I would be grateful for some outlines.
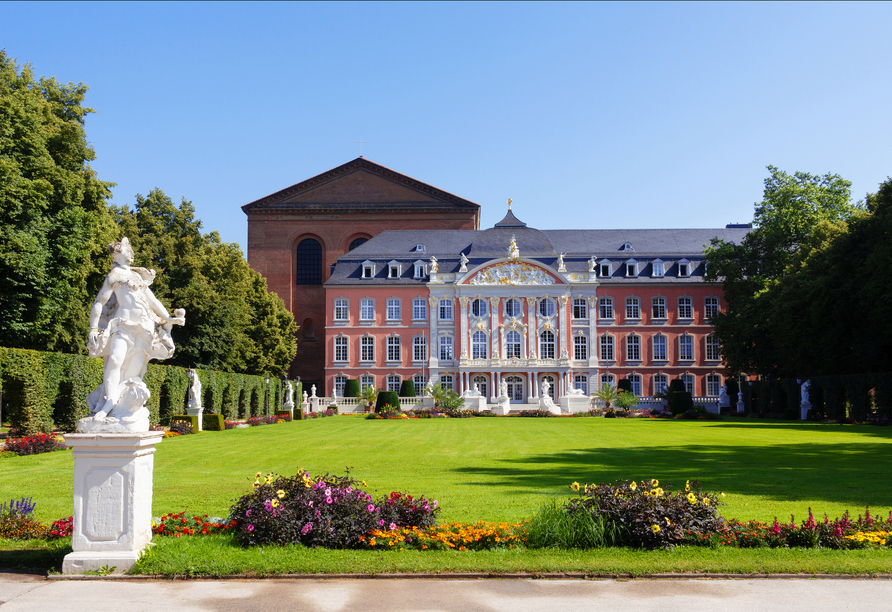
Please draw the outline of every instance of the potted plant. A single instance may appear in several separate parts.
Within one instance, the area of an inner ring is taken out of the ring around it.
[[[368,386],[363,388],[359,395],[365,402],[365,412],[371,411],[374,406],[376,402],[379,391],[372,386]]]

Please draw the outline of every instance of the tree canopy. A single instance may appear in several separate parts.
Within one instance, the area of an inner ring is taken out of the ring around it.
[[[884,325],[877,312],[885,307],[876,299],[888,294],[885,271],[891,263],[885,209],[890,187],[887,180],[876,195],[868,195],[866,208],[850,199],[850,182],[830,173],[821,177],[799,172],[791,176],[769,165],[770,176],[765,182],[764,200],[756,205],[754,228],[739,245],[716,240],[707,251],[708,280],[722,280],[727,309],[713,318],[727,364],[733,371],[790,377],[880,371],[890,362],[880,356]]]
[[[137,259],[134,264],[157,270],[153,293],[168,306],[187,309],[187,326],[173,330],[177,351],[171,363],[188,367],[199,366],[231,372],[282,375],[296,352],[295,323],[280,298],[268,292],[266,281],[249,267],[238,245],[223,243],[217,233],[203,234],[193,206],[184,199],[178,207],[158,188],[145,197],[137,194],[134,208],[109,206],[111,183],[100,181],[88,163],[96,157],[85,136],[84,119],[93,110],[82,106],[87,87],[82,84],[61,85],[54,79],[35,79],[30,66],[21,67],[0,50],[0,290],[0,346],[78,353],[85,353],[89,308],[112,264],[106,246],[125,235],[131,239]]]

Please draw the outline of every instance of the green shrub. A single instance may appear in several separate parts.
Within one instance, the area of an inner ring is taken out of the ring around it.
[[[621,392],[622,391],[626,391],[632,393],[633,391],[633,386],[631,381],[627,378],[623,378],[618,381],[617,390]]]
[[[401,397],[416,397],[416,391],[413,379],[405,379],[401,384],[399,395]]]
[[[379,391],[375,407],[375,412],[380,411],[385,405],[389,405],[392,410],[400,410],[399,393],[392,391]]]
[[[360,384],[358,379],[348,379],[345,384],[344,389],[343,396],[351,398],[360,396]]]
[[[206,431],[223,431],[225,427],[223,415],[219,414],[203,414],[202,419],[202,428]]]
[[[196,415],[177,415],[171,418],[171,430],[174,431],[173,427],[178,423],[187,423],[192,431],[189,433],[199,433],[198,418]],[[178,428],[177,433],[183,433]]]
[[[526,529],[526,544],[528,548],[572,548],[587,549],[618,545],[619,539],[616,527],[608,523],[604,518],[587,511],[568,511],[566,507],[558,504],[554,499],[543,505],[529,523]]]
[[[296,406],[293,411],[293,414],[292,419],[295,420],[304,420],[305,416],[302,407],[298,407]]]

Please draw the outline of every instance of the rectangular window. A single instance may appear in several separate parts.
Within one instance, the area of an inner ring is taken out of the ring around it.
[[[657,374],[653,376],[654,392],[655,395],[662,393],[666,391],[668,387],[668,377],[663,374]]]
[[[588,319],[587,304],[585,298],[575,298],[573,301],[573,319]]]
[[[334,303],[334,321],[348,321],[348,300],[344,299],[336,299]]]
[[[452,300],[444,299],[439,300],[439,320],[453,320],[453,305]]]
[[[614,361],[614,340],[612,336],[600,336],[600,359],[606,361]]]
[[[578,390],[581,390],[584,394],[588,395],[588,377],[584,375],[574,375],[573,382],[573,387]]]
[[[506,338],[506,358],[510,359],[513,358],[522,358],[521,346],[522,348],[521,340],[522,338],[520,333],[512,330],[507,333]]]
[[[693,319],[692,299],[688,297],[682,297],[678,299],[678,317],[681,319]]]
[[[413,378],[414,385],[416,390],[416,394],[420,396],[423,392],[427,384],[428,378],[423,374],[416,374]]]
[[[389,264],[388,269],[388,278],[399,278],[400,274],[400,266],[397,264]]]
[[[711,361],[717,361],[721,360],[721,351],[719,339],[715,334],[709,334],[706,339],[706,360]]]
[[[637,277],[637,263],[626,263],[626,277]]]
[[[694,359],[693,340],[693,336],[688,336],[687,335],[679,337],[679,359],[685,361],[691,361]]]
[[[454,390],[454,380],[452,375],[441,375],[439,379],[439,383],[445,389]]]
[[[400,341],[402,339],[398,336],[389,336],[387,339],[387,361],[401,361]]]
[[[668,359],[667,354],[667,337],[662,335],[657,335],[653,337],[653,361],[665,361]]]
[[[599,317],[602,319],[614,319],[613,302],[612,298],[608,297],[602,297],[599,301]]]
[[[553,333],[547,330],[540,333],[539,352],[539,359],[555,359],[555,337]]]
[[[664,277],[664,265],[662,261],[654,261],[652,265],[652,271],[653,269],[652,275],[655,277]]]
[[[413,300],[413,320],[427,320],[427,303],[425,299],[421,298]]]
[[[374,375],[361,375],[359,381],[360,379],[361,390],[368,388],[375,388]]]
[[[399,392],[401,384],[401,377],[398,375],[387,375],[387,391]]]
[[[690,265],[687,263],[679,263],[678,270],[678,275],[681,277],[688,277],[690,273]]]
[[[574,360],[588,360],[587,340],[586,336],[574,336]]]
[[[334,339],[335,351],[334,360],[340,362],[346,362],[348,359],[348,338],[343,336],[339,336]]]
[[[614,375],[610,374],[602,374],[600,380],[601,387],[608,385],[608,384],[615,388],[615,379]]]
[[[374,351],[374,338],[370,336],[363,336],[360,341],[361,343],[361,360],[364,362],[374,362],[375,358]]]
[[[472,336],[472,359],[487,359],[488,355],[488,337],[483,331],[477,331]]]
[[[706,297],[705,302],[704,315],[708,321],[717,314],[719,310],[719,299],[716,297]]]
[[[450,336],[441,336],[439,343],[439,360],[453,360],[453,338]]]
[[[715,397],[715,396],[719,396],[720,392],[721,384],[721,377],[716,374],[710,374],[706,376],[707,390],[707,395]]]
[[[414,278],[418,279],[425,277],[425,265],[417,263],[414,266]]]
[[[427,359],[427,353],[426,346],[427,344],[425,336],[418,336],[413,339],[413,361],[423,361]]]
[[[636,297],[630,297],[626,299],[626,310],[625,319],[640,319],[640,312],[639,299]]]
[[[600,272],[598,273],[602,277],[609,277],[610,275],[610,264],[608,263],[602,263],[599,267]]]
[[[392,298],[387,300],[387,320],[392,321],[397,321],[401,319],[401,300],[396,298]]]
[[[627,336],[626,357],[627,361],[641,361],[640,346],[640,337],[636,335]]]
[[[689,392],[693,396],[695,393],[694,384],[695,380],[693,375],[685,374],[680,377],[684,383],[685,387],[685,390]]]
[[[338,396],[343,397],[344,388],[348,377],[342,375],[338,375],[334,377],[334,387]]]
[[[362,278],[367,279],[373,277],[374,273],[374,268],[373,264],[363,264],[362,271]]]
[[[639,397],[642,395],[642,391],[641,376],[636,374],[632,374],[628,376],[628,378],[632,385],[632,390],[633,394]]]
[[[653,297],[652,300],[652,319],[667,319],[666,308],[666,299],[663,297]]]
[[[374,320],[374,299],[362,299],[360,302],[360,320],[367,321]]]

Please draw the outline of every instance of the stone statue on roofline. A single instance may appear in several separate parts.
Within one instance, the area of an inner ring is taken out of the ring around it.
[[[467,264],[469,261],[465,254],[463,253],[461,254],[460,263],[460,267],[459,272],[467,272]]]
[[[432,255],[430,259],[430,272],[431,274],[439,272],[438,271],[438,261],[436,257]]]
[[[102,383],[87,397],[92,416],[79,420],[77,430],[81,433],[127,433],[149,431],[149,410],[144,406],[151,395],[143,380],[149,361],[153,359],[162,360],[170,358],[175,349],[171,334],[172,326],[185,324],[185,309],[175,309],[173,317],[149,289],[155,277],[155,271],[132,266],[134,253],[128,239],[124,237],[121,241],[109,245],[114,263],[91,308],[88,348],[90,357],[102,357],[104,362]]]

